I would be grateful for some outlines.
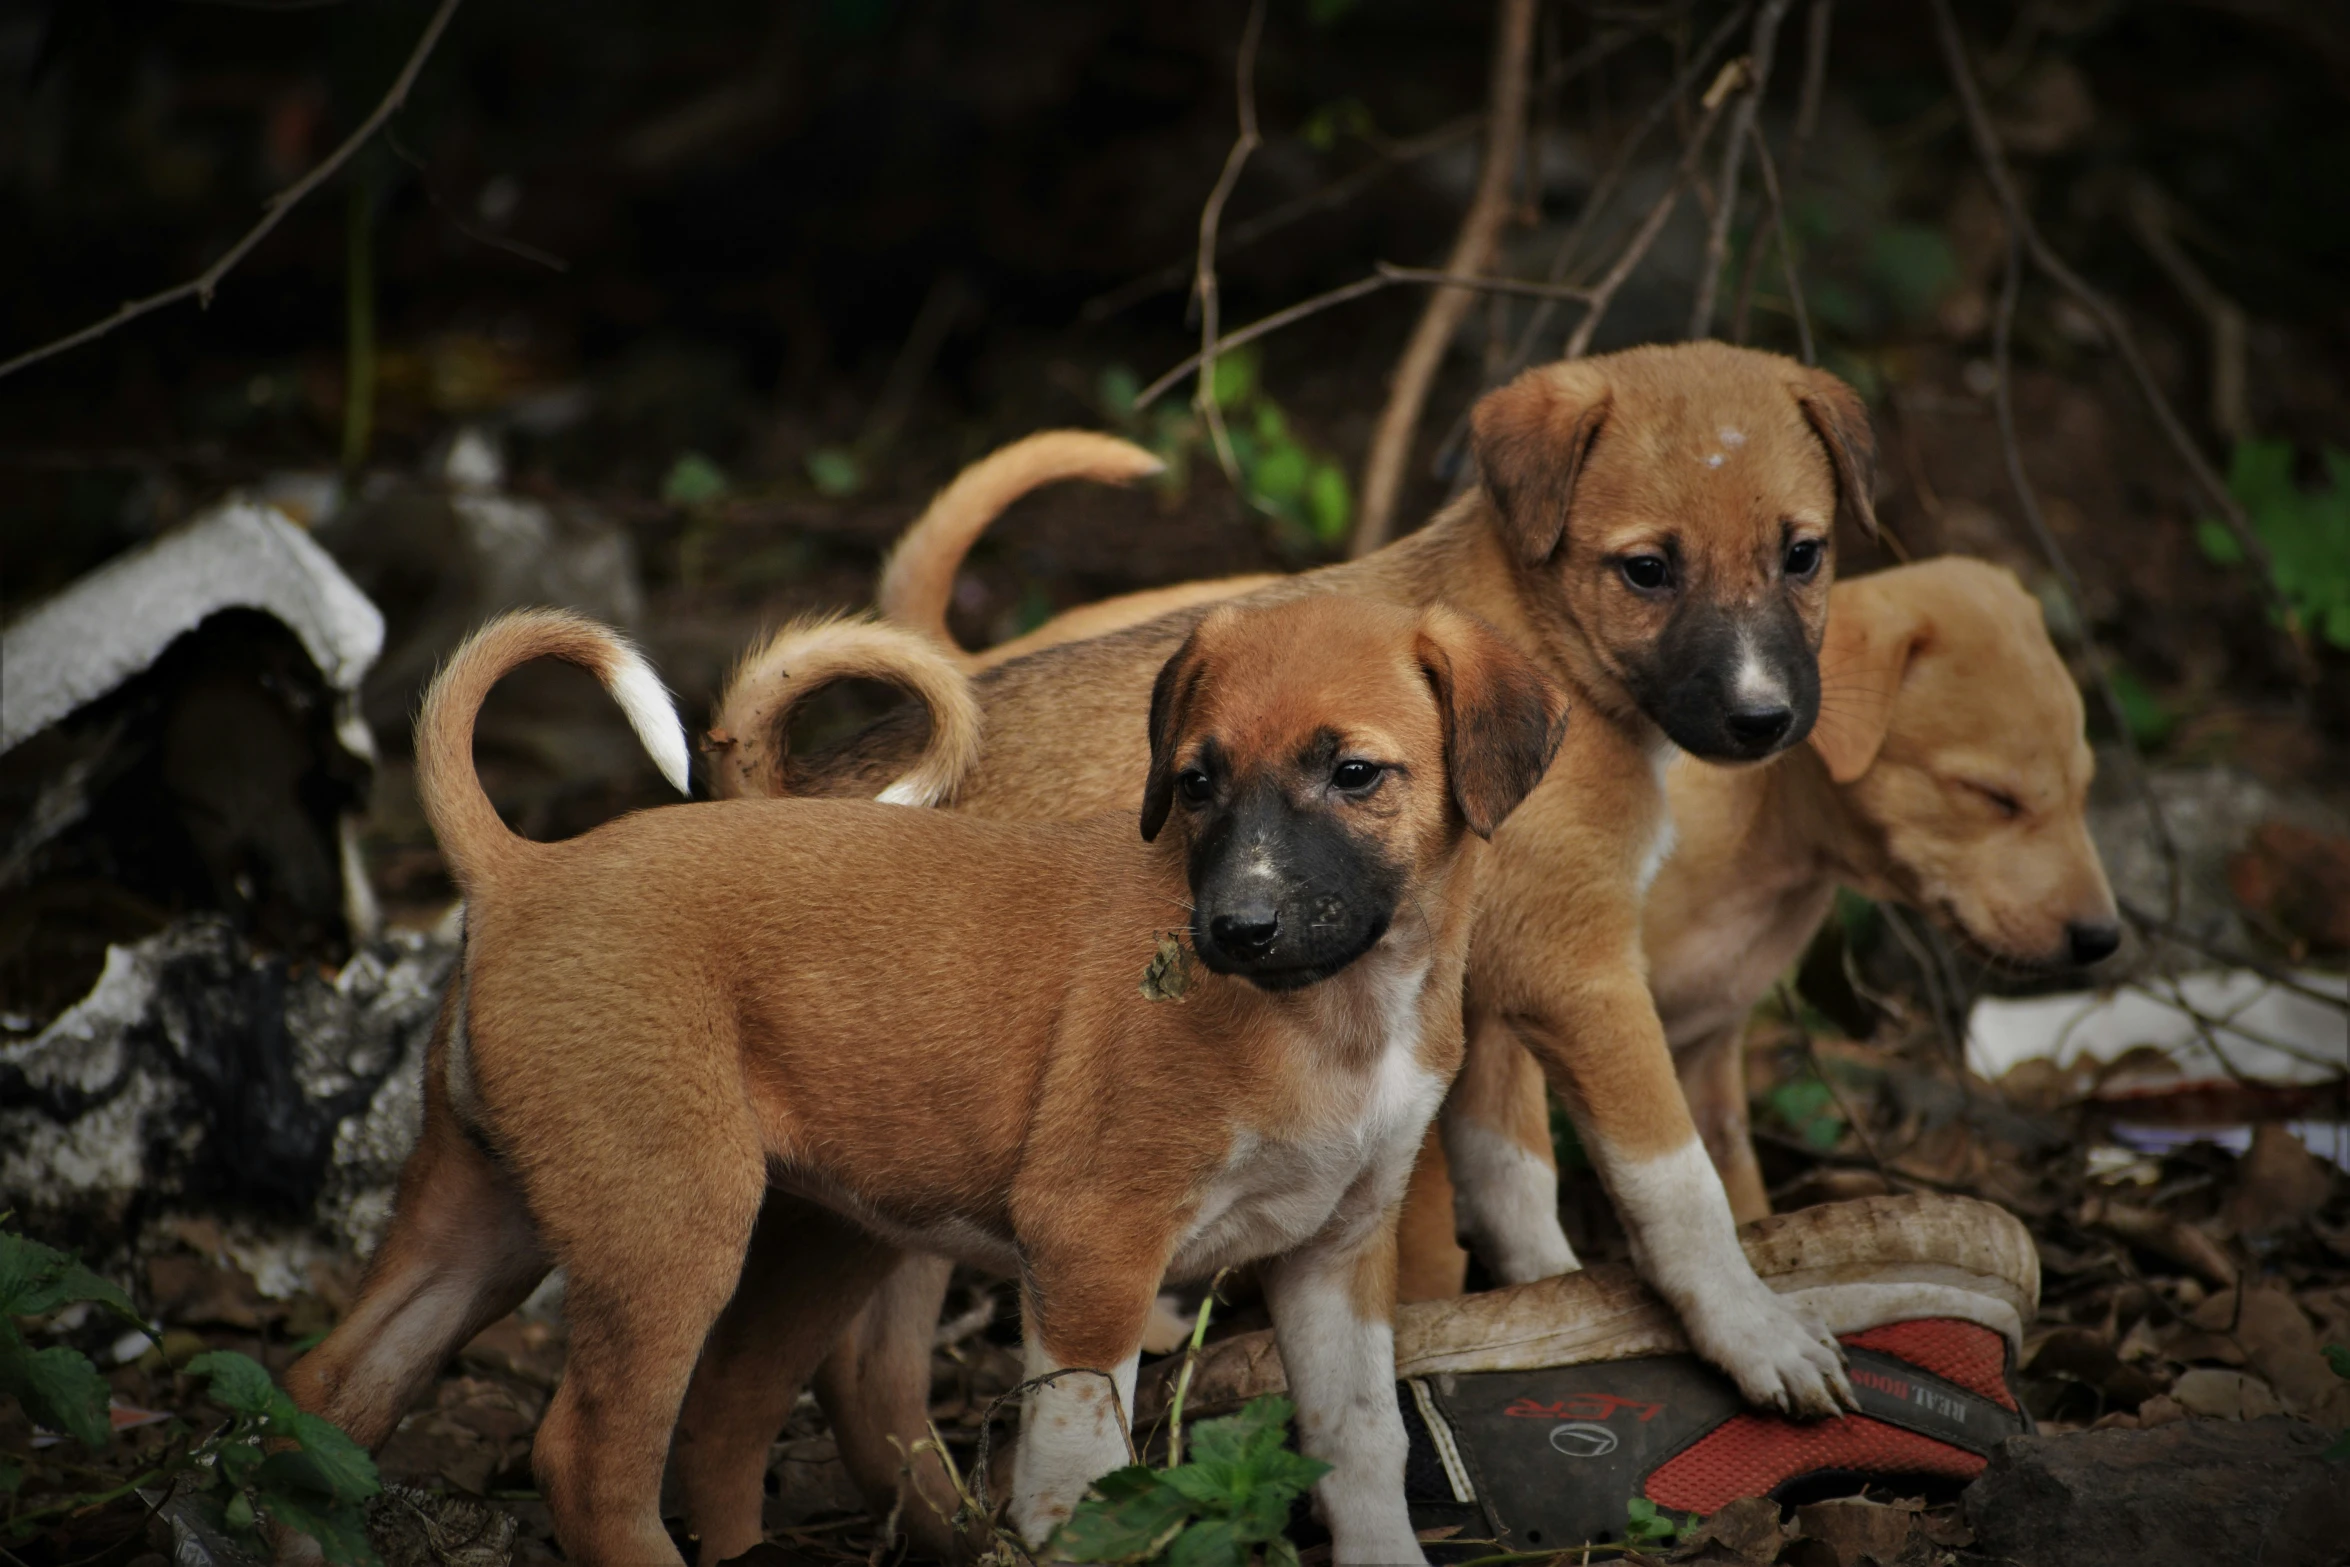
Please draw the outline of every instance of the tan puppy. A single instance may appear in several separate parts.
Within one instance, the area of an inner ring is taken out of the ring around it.
[[[1651,889],[1642,924],[1652,990],[1691,1110],[1742,1221],[1770,1212],[1748,1130],[1742,1040],[1747,1015],[1813,939],[1839,885],[1924,912],[1973,952],[2017,968],[2095,964],[2120,944],[2114,901],[2085,819],[2093,766],[2078,689],[2048,636],[2038,603],[2006,569],[1949,557],[1837,583],[1822,657],[1822,712],[1809,743],[1760,768],[1728,769],[1681,761],[1666,778],[1679,843]],[[1549,1189],[1523,1192],[1464,1177],[1453,1191],[1438,1141],[1432,1137],[1414,1178],[1401,1244],[1398,1285],[1407,1301],[1459,1293],[1466,1257],[1453,1240],[1453,1221],[1493,1254],[1564,1247]],[[1480,1035],[1444,1110],[1444,1145],[1502,1139],[1547,1169],[1553,1159],[1541,1073],[1515,1045]]]
[[[1660,776],[1677,751],[1757,760],[1803,738],[1818,708],[1817,642],[1826,622],[1830,528],[1840,507],[1871,528],[1872,446],[1865,409],[1844,383],[1776,356],[1704,343],[1642,350],[1531,371],[1478,405],[1473,440],[1484,482],[1424,528],[1366,559],[1274,583],[1242,603],[1338,591],[1410,606],[1447,602],[1485,618],[1565,684],[1578,718],[1547,778],[1499,834],[1475,946],[1467,1022],[1525,1040],[1570,1108],[1633,1238],[1642,1272],[1679,1314],[1693,1343],[1757,1403],[1822,1415],[1851,1400],[1833,1341],[1757,1280],[1738,1245],[1729,1206],[1684,1105],[1639,952],[1642,897],[1670,839]],[[991,737],[980,769],[957,794],[958,810],[1014,819],[1064,818],[1133,804],[1146,738],[1129,717],[1157,668],[1201,612],[1196,609],[1003,663],[975,681]],[[755,656],[718,711],[725,740],[714,770],[721,792],[768,794],[811,788],[869,795],[894,776],[919,741],[919,717],[886,718],[837,752],[789,770],[775,718],[792,684]],[[754,1353],[705,1359],[684,1428],[743,1446],[750,1476],[784,1413]],[[918,1436],[924,1388],[910,1383],[864,1391],[884,1430]],[[1454,1153],[1464,1170],[1484,1157],[1530,1190],[1550,1173],[1496,1138]],[[1565,1247],[1515,1260],[1512,1282],[1573,1267]],[[933,1330],[935,1306],[871,1335],[916,1345]],[[738,1299],[730,1342],[761,1343],[757,1302]],[[885,1494],[895,1476],[866,1472],[863,1482]],[[910,1347],[891,1359],[903,1369],[921,1357]]]
[[[946,625],[955,579],[971,547],[1007,506],[1036,487],[1074,477],[1121,484],[1162,472],[1165,465],[1150,452],[1119,438],[1086,431],[1044,431],[1007,445],[965,468],[931,503],[885,558],[876,595],[877,607],[893,622],[931,632],[966,669],[983,669],[1057,643],[1083,639],[1195,605],[1232,597],[1277,579],[1267,575],[1241,576],[1151,589],[1068,610],[1034,630],[974,654],[960,649]]]
[[[1417,1146],[1460,1057],[1460,999],[1482,843],[1540,778],[1564,724],[1558,690],[1489,629],[1460,614],[1320,598],[1212,613],[1178,646],[1150,692],[1139,839],[1128,814],[1037,826],[847,801],[735,801],[638,813],[561,844],[514,837],[481,791],[470,760],[474,714],[496,680],[527,659],[558,656],[597,673],[680,782],[683,742],[652,673],[607,630],[561,613],[504,616],[462,647],[428,693],[417,735],[419,792],[468,907],[464,967],[430,1064],[429,1127],[404,1177],[393,1231],[352,1315],[289,1379],[301,1403],[373,1442],[468,1328],[510,1306],[551,1263],[566,1268],[570,1355],[533,1459],[567,1556],[616,1565],[677,1560],[657,1509],[663,1462],[687,1383],[737,1285],[788,1306],[792,1335],[761,1350],[809,1366],[908,1245],[1019,1276],[1031,1393],[1014,1464],[1012,1521],[1039,1546],[1096,1477],[1122,1464],[1139,1339],[1160,1283],[1260,1258],[1307,1449],[1335,1466],[1316,1489],[1342,1563],[1421,1560],[1403,1502],[1405,1437],[1392,1386],[1393,1217]],[[937,714],[926,774],[890,792],[926,801],[969,760],[969,701]],[[1165,1005],[1141,981],[1186,911],[1192,947]],[[738,1553],[759,1538],[755,1505],[747,1526],[702,1527],[705,1562]],[[798,1199],[759,1220],[770,1186]]]

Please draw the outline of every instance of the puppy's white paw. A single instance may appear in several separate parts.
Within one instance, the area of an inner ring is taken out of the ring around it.
[[[1708,1290],[1683,1310],[1683,1325],[1698,1353],[1730,1375],[1749,1402],[1800,1418],[1824,1418],[1858,1407],[1837,1341],[1806,1311],[1784,1301],[1749,1274],[1746,1287],[1731,1286]]]
[[[1425,1567],[1427,1560],[1423,1546],[1407,1526],[1400,1531],[1383,1529],[1367,1534],[1361,1531],[1333,1530],[1332,1567]]]

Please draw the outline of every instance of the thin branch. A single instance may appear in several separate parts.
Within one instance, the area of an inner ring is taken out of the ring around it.
[[[1745,82],[1747,62],[1742,58],[1725,65],[1705,97],[1705,114],[1697,125],[1676,168],[1675,177],[1609,271],[1593,286],[1590,307],[1568,340],[1561,358],[1572,360],[1582,357],[1619,288],[1643,259],[1675,209],[1679,198],[1697,178],[1699,159],[1725,106]]]
[[[1696,83],[1743,22],[1750,8],[1740,3],[1725,16],[1624,139],[1610,165],[1593,186],[1576,221],[1554,255],[1547,277],[1553,282],[1562,281],[1644,145]],[[1547,303],[1534,310],[1514,352],[1496,379],[1507,380],[1528,364],[1555,311]]]
[[[1357,559],[1385,545],[1390,535],[1413,442],[1432,383],[1460,323],[1476,296],[1472,290],[1445,286],[1430,297],[1393,373],[1388,398],[1378,421],[1364,466],[1359,510],[1349,553]],[[1482,274],[1492,264],[1510,207],[1509,190],[1527,119],[1536,0],[1499,0],[1489,94],[1491,104],[1478,183],[1443,271],[1448,274]]]
[[[1807,365],[1817,364],[1815,343],[1795,265],[1791,235],[1786,223],[1783,195],[1774,162],[1759,126],[1749,126],[1755,157],[1768,206],[1768,216],[1754,240],[1756,248],[1750,260],[1749,279],[1752,259],[1760,255],[1762,246],[1776,236],[1783,277],[1798,336],[1802,361]],[[1743,343],[1747,293],[1743,285],[1737,314],[1741,323],[1733,335]]]
[[[1221,213],[1247,160],[1260,144],[1254,90],[1254,70],[1266,10],[1265,0],[1252,0],[1235,64],[1239,132],[1201,214],[1194,288],[1201,314],[1201,371],[1195,390],[1195,405],[1206,421],[1220,465],[1237,492],[1247,494],[1215,394],[1215,366],[1220,326],[1220,293],[1214,264]]]
[[[2126,204],[2131,226],[2144,248],[2206,321],[2210,332],[2211,378],[2209,416],[2215,430],[2230,443],[2244,440],[2253,433],[2247,404],[2246,321],[2244,309],[2220,290],[2181,248],[2175,235],[2171,204],[2151,179],[2142,177],[2135,181]]]
[[[1367,296],[1396,284],[1429,284],[1491,293],[1553,299],[1589,300],[1589,289],[1539,281],[1463,275],[1423,268],[1410,268],[1379,261],[1372,275],[1308,298],[1222,336],[1215,345],[1218,353],[1237,348],[1337,305]],[[1203,355],[1195,352],[1138,393],[1134,406],[1137,412],[1147,408],[1175,385],[1201,368]]]
[[[2091,675],[2117,736],[2132,788],[2143,799],[2152,833],[2166,865],[2168,914],[2175,919],[2182,901],[2182,873],[2178,851],[2159,801],[2154,792],[2101,648],[2086,629],[2086,597],[2078,576],[2047,523],[2025,468],[2015,426],[2012,379],[2012,330],[2020,288],[2023,256],[2018,229],[2009,227],[2005,270],[1994,325],[1994,408],[2008,477],[2029,528],[2083,621],[2083,644]]]
[[[395,127],[386,127],[385,134],[387,147],[414,170],[428,202],[463,237],[477,244],[504,252],[562,274],[569,272],[569,262],[564,258],[523,242],[488,233],[471,224],[443,200],[433,184],[426,162],[401,141]]]
[[[1342,206],[1395,170],[1453,146],[1478,134],[1489,116],[1481,111],[1459,117],[1426,132],[1381,146],[1374,161],[1228,228],[1221,239],[1220,254],[1228,257],[1313,214]],[[1135,278],[1083,303],[1078,320],[1089,325],[1103,321],[1156,294],[1180,288],[1195,273],[1193,260],[1186,258]],[[1643,34],[1635,28],[1604,33],[1546,71],[1535,85],[1536,96],[1547,95],[1583,76]]]
[[[2019,244],[2038,268],[2067,292],[2095,319],[2115,348],[2163,434],[2233,534],[2287,633],[2304,684],[2316,678],[2299,620],[2277,585],[2272,554],[2227,486],[2190,435],[2158,385],[2120,311],[2058,255],[2038,230],[2016,187],[1971,67],[1948,0],[1930,0],[1941,50],[1984,171],[2001,206],[2013,244]]]
[[[1797,184],[1823,99],[1834,0],[1813,0],[1807,15],[1805,68],[1798,95],[1798,108],[1784,172],[1784,188],[1792,189]],[[1747,341],[1750,310],[1765,252],[1776,239],[1793,294],[1793,234],[1781,195],[1771,192],[1770,206],[1749,245],[1733,310],[1732,341],[1742,345]],[[1805,364],[1817,363],[1811,346],[1808,321],[1800,314],[1800,299],[1796,301]],[[1758,158],[1767,160],[1767,153],[1758,142]]]
[[[1739,172],[1762,99],[1768,88],[1778,33],[1793,0],[1765,0],[1754,22],[1748,54],[1750,88],[1739,100],[1723,150],[1715,208],[1699,275],[1687,336],[1694,340],[1712,336],[1719,279],[1727,250],[1729,232],[1737,206]]]
[[[262,217],[241,239],[196,278],[142,299],[125,302],[114,313],[82,329],[0,363],[0,377],[6,377],[26,367],[92,341],[133,320],[192,297],[207,310],[224,276],[277,227],[292,209],[339,170],[403,104],[416,79],[462,0],[442,0],[397,77],[374,111],[326,159],[265,203]]]

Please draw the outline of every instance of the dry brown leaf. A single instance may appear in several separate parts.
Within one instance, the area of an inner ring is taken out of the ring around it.
[[[2316,1215],[2331,1194],[2334,1171],[2330,1165],[2310,1152],[2290,1129],[2282,1123],[2268,1122],[2255,1126],[2250,1148],[2237,1167],[2235,1185],[2221,1213],[2232,1234],[2260,1235],[2297,1225]]]
[[[2183,1373],[2172,1387],[2169,1397],[2191,1414],[2220,1419],[2243,1420],[2284,1413],[2282,1406],[2267,1383],[2247,1373],[2216,1368],[2198,1367]]]

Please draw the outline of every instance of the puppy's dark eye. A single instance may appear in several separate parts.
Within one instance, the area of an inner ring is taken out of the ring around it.
[[[1790,578],[1801,579],[1808,578],[1816,572],[1823,558],[1823,546],[1817,539],[1802,539],[1789,545],[1784,555],[1784,572]]]
[[[1666,587],[1670,579],[1670,567],[1664,556],[1651,554],[1643,554],[1625,558],[1620,565],[1620,570],[1626,582],[1634,589],[1643,592],[1656,592]]]
[[[1182,771],[1177,778],[1178,791],[1185,802],[1194,805],[1206,804],[1213,797],[1213,785],[1208,773],[1199,769],[1194,768]]]
[[[1348,760],[1339,763],[1333,772],[1331,782],[1336,788],[1349,792],[1360,792],[1378,781],[1382,770],[1375,764],[1360,760]]]

